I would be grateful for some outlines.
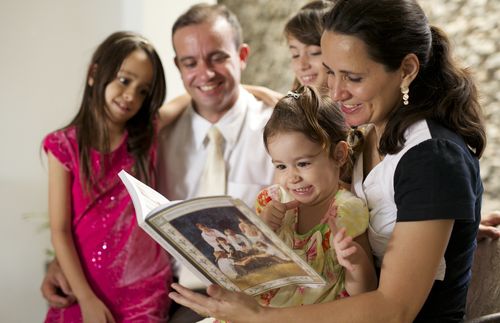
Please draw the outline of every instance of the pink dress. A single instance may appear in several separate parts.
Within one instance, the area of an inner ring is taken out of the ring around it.
[[[170,301],[167,295],[172,277],[169,256],[163,249],[138,227],[131,199],[117,174],[122,169],[134,174],[133,168],[134,160],[127,150],[127,137],[126,133],[119,147],[109,154],[111,169],[104,174],[97,187],[92,187],[92,199],[84,193],[79,171],[79,154],[75,127],[70,127],[50,134],[44,139],[43,146],[45,151],[53,154],[69,172],[71,177],[71,204],[73,238],[80,257],[80,261],[89,283],[96,294],[109,308],[117,322],[166,322]],[[65,309],[49,308],[45,322],[82,322],[81,312],[77,303]],[[91,154],[92,168],[95,173],[99,174],[101,152],[92,149]],[[151,150],[151,160],[155,162],[156,144]]]

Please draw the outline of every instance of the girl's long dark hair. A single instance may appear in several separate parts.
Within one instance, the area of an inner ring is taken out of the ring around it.
[[[393,71],[399,68],[405,56],[412,53],[419,58],[420,70],[416,78],[410,85],[410,102],[408,106],[402,106],[402,99],[392,111],[380,140],[380,153],[385,154],[394,154],[401,150],[405,141],[404,133],[407,128],[418,120],[433,119],[460,135],[476,157],[481,157],[486,144],[486,137],[482,110],[479,103],[476,87],[468,70],[458,67],[451,55],[449,40],[439,28],[430,25],[421,7],[413,0],[337,0],[335,7],[324,17],[324,27],[327,32],[333,32],[357,37],[365,43],[369,54],[373,60],[384,65],[387,71]]]
[[[132,32],[119,31],[112,34],[101,43],[93,55],[90,63],[82,100],[78,113],[68,126],[76,126],[78,146],[79,144],[80,175],[86,187],[86,192],[90,192],[89,188],[93,185],[98,185],[103,169],[98,174],[92,169],[90,155],[91,147],[105,154],[110,152],[110,142],[108,129],[106,125],[107,115],[105,99],[105,90],[108,84],[114,80],[124,60],[134,51],[139,49],[144,51],[148,56],[153,67],[153,74],[152,87],[136,115],[125,124],[128,134],[127,149],[135,160],[134,171],[135,175],[147,183],[151,181],[150,175],[154,172],[149,153],[155,137],[154,119],[165,98],[166,92],[166,83],[162,63],[155,49],[144,37]],[[109,162],[104,157],[101,161],[102,167],[108,167]],[[91,86],[87,79],[91,75],[94,82]]]

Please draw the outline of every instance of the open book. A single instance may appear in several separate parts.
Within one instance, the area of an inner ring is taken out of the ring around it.
[[[218,196],[198,198],[182,201],[170,201],[159,193],[122,170],[119,174],[131,197],[136,213],[138,225],[174,257],[183,264],[207,285],[212,283],[220,285],[230,290],[241,291],[253,296],[268,290],[294,284],[312,287],[322,286],[326,283],[319,274],[280,240],[272,230],[240,200],[227,196]]]

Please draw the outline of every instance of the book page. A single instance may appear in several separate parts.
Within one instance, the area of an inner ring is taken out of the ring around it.
[[[166,206],[170,204],[170,201],[165,197],[147,185],[138,180],[134,177],[127,173],[127,172],[123,170],[118,173],[120,178],[125,185],[130,195],[136,211],[138,217],[140,216],[141,219],[145,219],[149,213],[161,206]]]

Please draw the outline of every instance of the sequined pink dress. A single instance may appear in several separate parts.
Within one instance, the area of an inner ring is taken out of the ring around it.
[[[138,227],[130,197],[116,174],[122,169],[133,174],[133,159],[127,150],[127,135],[125,135],[119,147],[108,155],[112,166],[100,182],[98,187],[93,187],[93,199],[83,194],[82,183],[79,173],[79,154],[75,127],[50,133],[44,140],[43,147],[46,152],[50,152],[70,171],[71,181],[72,213],[72,225],[74,241],[79,254],[81,263],[89,283],[98,297],[108,306],[117,322],[163,322],[167,320],[167,314],[170,301],[167,295],[172,276],[168,254],[145,233]],[[77,303],[65,309],[50,308],[46,317],[46,322],[82,322],[81,313]],[[99,171],[101,153],[92,149],[91,154],[92,167],[95,172]],[[151,151],[151,160],[155,161],[156,145]]]

